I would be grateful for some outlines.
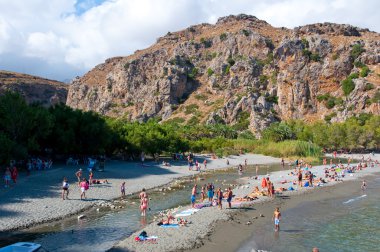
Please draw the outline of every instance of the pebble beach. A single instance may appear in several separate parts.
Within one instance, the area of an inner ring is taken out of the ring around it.
[[[180,161],[172,162],[170,167],[165,166],[148,161],[142,167],[140,163],[135,162],[111,161],[106,162],[106,168],[104,172],[94,172],[94,179],[108,180],[107,184],[94,185],[86,192],[87,200],[80,200],[80,191],[76,181],[75,173],[80,167],[83,171],[84,176],[88,177],[88,173],[86,167],[82,165],[75,166],[59,165],[53,165],[53,169],[42,171],[33,171],[29,177],[25,173],[21,173],[19,178],[16,184],[9,188],[1,187],[0,192],[0,232],[12,231],[35,226],[40,224],[62,219],[74,215],[79,214],[85,210],[102,203],[111,201],[120,197],[120,186],[122,182],[126,181],[126,195],[140,192],[142,188],[150,189],[164,185],[176,179],[199,173],[195,171],[189,171],[185,161]],[[264,164],[280,162],[280,159],[261,155],[251,154],[229,157],[230,166],[235,166],[241,163],[246,159],[258,164]],[[199,162],[206,158],[208,162],[207,169],[209,171],[226,168],[226,159],[213,159],[209,156],[197,156]],[[67,178],[70,186],[69,200],[62,200],[61,195],[61,188],[63,176]]]
[[[184,227],[172,228],[163,228],[157,225],[157,223],[152,223],[144,228],[148,235],[158,237],[154,243],[150,242],[136,242],[135,237],[139,235],[142,230],[137,231],[129,237],[117,244],[111,251],[174,251],[191,250],[208,251],[203,248],[224,249],[226,244],[221,241],[226,240],[222,235],[230,232],[224,232],[219,229],[228,230],[231,225],[231,221],[235,219],[243,219],[238,222],[239,229],[232,229],[238,231],[242,227],[260,228],[256,225],[251,225],[255,222],[259,222],[260,219],[266,219],[270,218],[273,211],[273,205],[270,210],[262,206],[271,204],[275,199],[264,196],[252,201],[243,203],[230,209],[225,208],[227,203],[224,203],[224,208],[221,210],[216,207],[206,207],[186,218],[191,223]],[[278,195],[280,197],[289,197],[296,198],[311,193],[318,194],[318,192],[325,193],[322,189],[327,188],[350,181],[360,180],[367,176],[371,176],[380,172],[380,166],[376,164],[374,168],[369,167],[354,173],[348,174],[337,181],[330,181],[322,186],[308,187],[300,187],[293,185],[295,191],[285,191]],[[282,187],[288,187],[289,183],[283,184],[284,180],[289,181],[297,180],[294,176],[290,174],[291,170],[284,170],[268,174],[270,179],[274,184],[275,188]],[[244,178],[245,184],[233,189],[234,195],[242,197],[250,193],[255,186],[260,186],[262,180],[253,178]],[[324,176],[324,168],[328,166],[317,166],[310,169],[317,178]],[[238,215],[253,210],[254,220],[251,213],[249,220]],[[217,245],[210,240],[219,240],[223,245]],[[380,160],[380,155],[370,156],[374,160]],[[175,210],[179,212],[191,207],[189,206]],[[243,240],[237,240],[234,245],[236,250],[237,244]],[[355,158],[360,159],[362,155],[356,155]],[[224,225],[217,225],[222,222]],[[369,155],[365,155],[366,160]],[[341,158],[345,158],[342,154]]]

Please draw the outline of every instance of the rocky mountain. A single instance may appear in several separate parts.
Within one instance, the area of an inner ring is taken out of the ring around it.
[[[18,73],[6,71],[0,71],[0,94],[1,94],[7,91],[12,91],[20,93],[24,97],[28,103],[34,103],[36,102],[41,104],[47,106],[53,105],[59,103],[66,103],[67,96],[68,90],[68,85],[61,82],[46,79],[39,77]]]
[[[137,51],[133,55],[108,59],[105,63],[99,65],[80,78],[75,79],[70,86],[67,101],[68,106],[85,110],[93,110],[105,115],[143,121],[153,117],[163,120],[172,120],[189,123],[227,123],[241,129],[249,127],[253,132],[258,132],[273,122],[295,118],[307,121],[322,120],[340,121],[350,116],[361,113],[380,114],[380,34],[348,25],[328,23],[312,24],[291,29],[274,27],[255,16],[242,15],[221,17],[215,25],[207,24],[196,25],[180,31],[167,34],[157,39],[157,43],[146,49]]]

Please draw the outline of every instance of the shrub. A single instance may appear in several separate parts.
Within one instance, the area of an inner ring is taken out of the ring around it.
[[[358,73],[353,73],[349,75],[348,78],[351,79],[356,79],[360,76],[359,75]]]
[[[265,97],[265,99],[268,103],[269,102],[273,103],[278,104],[278,97],[276,96],[267,96],[269,97]]]
[[[277,84],[277,79],[278,71],[276,70],[274,71],[273,71],[270,78],[273,85],[274,83],[274,85]]]
[[[310,58],[312,61],[319,62],[321,59],[320,55],[317,53],[312,53],[310,56]]]
[[[249,31],[244,29],[243,28],[242,32],[245,36],[249,36]]]
[[[354,45],[353,45],[352,49],[350,53],[350,54],[354,61],[355,60],[366,50],[362,47],[362,45],[360,44],[356,44]]]
[[[199,94],[195,95],[195,97],[196,99],[204,101],[207,100],[208,97],[206,95],[202,94]]]
[[[343,80],[341,84],[342,84],[342,88],[345,95],[348,96],[355,88],[355,84],[351,78],[346,78],[348,79]]]
[[[365,64],[360,61],[355,61],[354,64],[355,67],[357,67],[361,68],[365,66]]]
[[[227,36],[227,34],[226,33],[222,33],[222,35],[221,33],[219,37],[220,39],[222,41],[226,40]]]
[[[188,77],[192,79],[193,79],[197,76],[199,71],[198,68],[194,67],[193,69],[192,67],[191,73],[188,74]]]
[[[368,67],[369,66],[366,66],[362,67],[360,74],[360,77],[367,77],[370,71]]]
[[[328,115],[325,115],[324,119],[326,122],[330,122],[332,118],[336,116],[337,115],[336,112],[334,112]]]
[[[199,107],[197,104],[191,104],[187,106],[186,105],[184,113],[186,114],[190,114],[196,112]]]
[[[310,59],[312,53],[310,53],[312,52],[307,49],[303,49],[302,52],[303,56],[305,56],[305,57]]]
[[[210,68],[208,68],[207,71],[208,76],[212,76],[214,73],[214,71]]]
[[[326,103],[326,107],[329,109],[332,109],[335,105],[335,99],[333,98],[329,98]]]
[[[199,124],[200,121],[197,116],[192,116],[187,123],[188,125],[192,125]]]
[[[260,75],[259,77],[259,81],[261,85],[265,85],[266,84],[268,80],[268,76],[264,75]]]
[[[371,83],[366,83],[365,88],[364,86],[364,91],[368,91],[374,89],[374,85]]]
[[[302,37],[301,42],[304,48],[309,48],[309,43],[307,39],[303,38]]]
[[[265,38],[265,43],[267,47],[271,50],[273,50],[275,47],[271,39],[269,38]]]
[[[230,56],[227,60],[227,63],[231,66],[233,66],[235,64],[235,60]]]
[[[330,94],[322,94],[324,95],[319,95],[318,94],[317,99],[320,103],[322,101],[326,101],[330,98]]]
[[[210,48],[212,45],[212,41],[208,39],[202,38],[201,37],[200,41],[204,46],[206,48]]]
[[[230,65],[226,65],[228,66],[225,68],[224,74],[227,75],[229,74],[230,70]]]
[[[332,55],[332,59],[335,60],[337,60],[339,58],[339,54],[335,53]]]

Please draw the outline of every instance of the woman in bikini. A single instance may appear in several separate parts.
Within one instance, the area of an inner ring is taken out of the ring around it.
[[[141,216],[146,216],[146,211],[148,207],[148,197],[145,195],[143,199],[141,201],[141,207],[140,205],[141,212]]]

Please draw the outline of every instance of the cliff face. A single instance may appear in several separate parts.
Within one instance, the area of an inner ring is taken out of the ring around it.
[[[340,121],[352,115],[365,112],[379,114],[380,85],[380,35],[368,30],[346,25],[326,23],[309,25],[290,29],[273,27],[267,23],[252,16],[240,15],[220,18],[215,25],[203,24],[192,26],[182,31],[171,33],[158,39],[156,44],[127,57],[112,58],[97,66],[82,77],[74,80],[69,89],[67,104],[72,107],[87,110],[93,110],[109,116],[124,117],[134,120],[145,120],[154,117],[164,120],[173,119],[177,121],[237,124],[258,132],[274,121],[296,118],[311,121],[321,119]]]
[[[20,93],[24,97],[28,103],[40,103],[45,106],[53,105],[59,103],[66,103],[67,96],[68,90],[68,85],[61,82],[46,79],[34,76],[12,72],[6,71],[0,71],[0,94],[1,94],[7,91],[11,91]]]

